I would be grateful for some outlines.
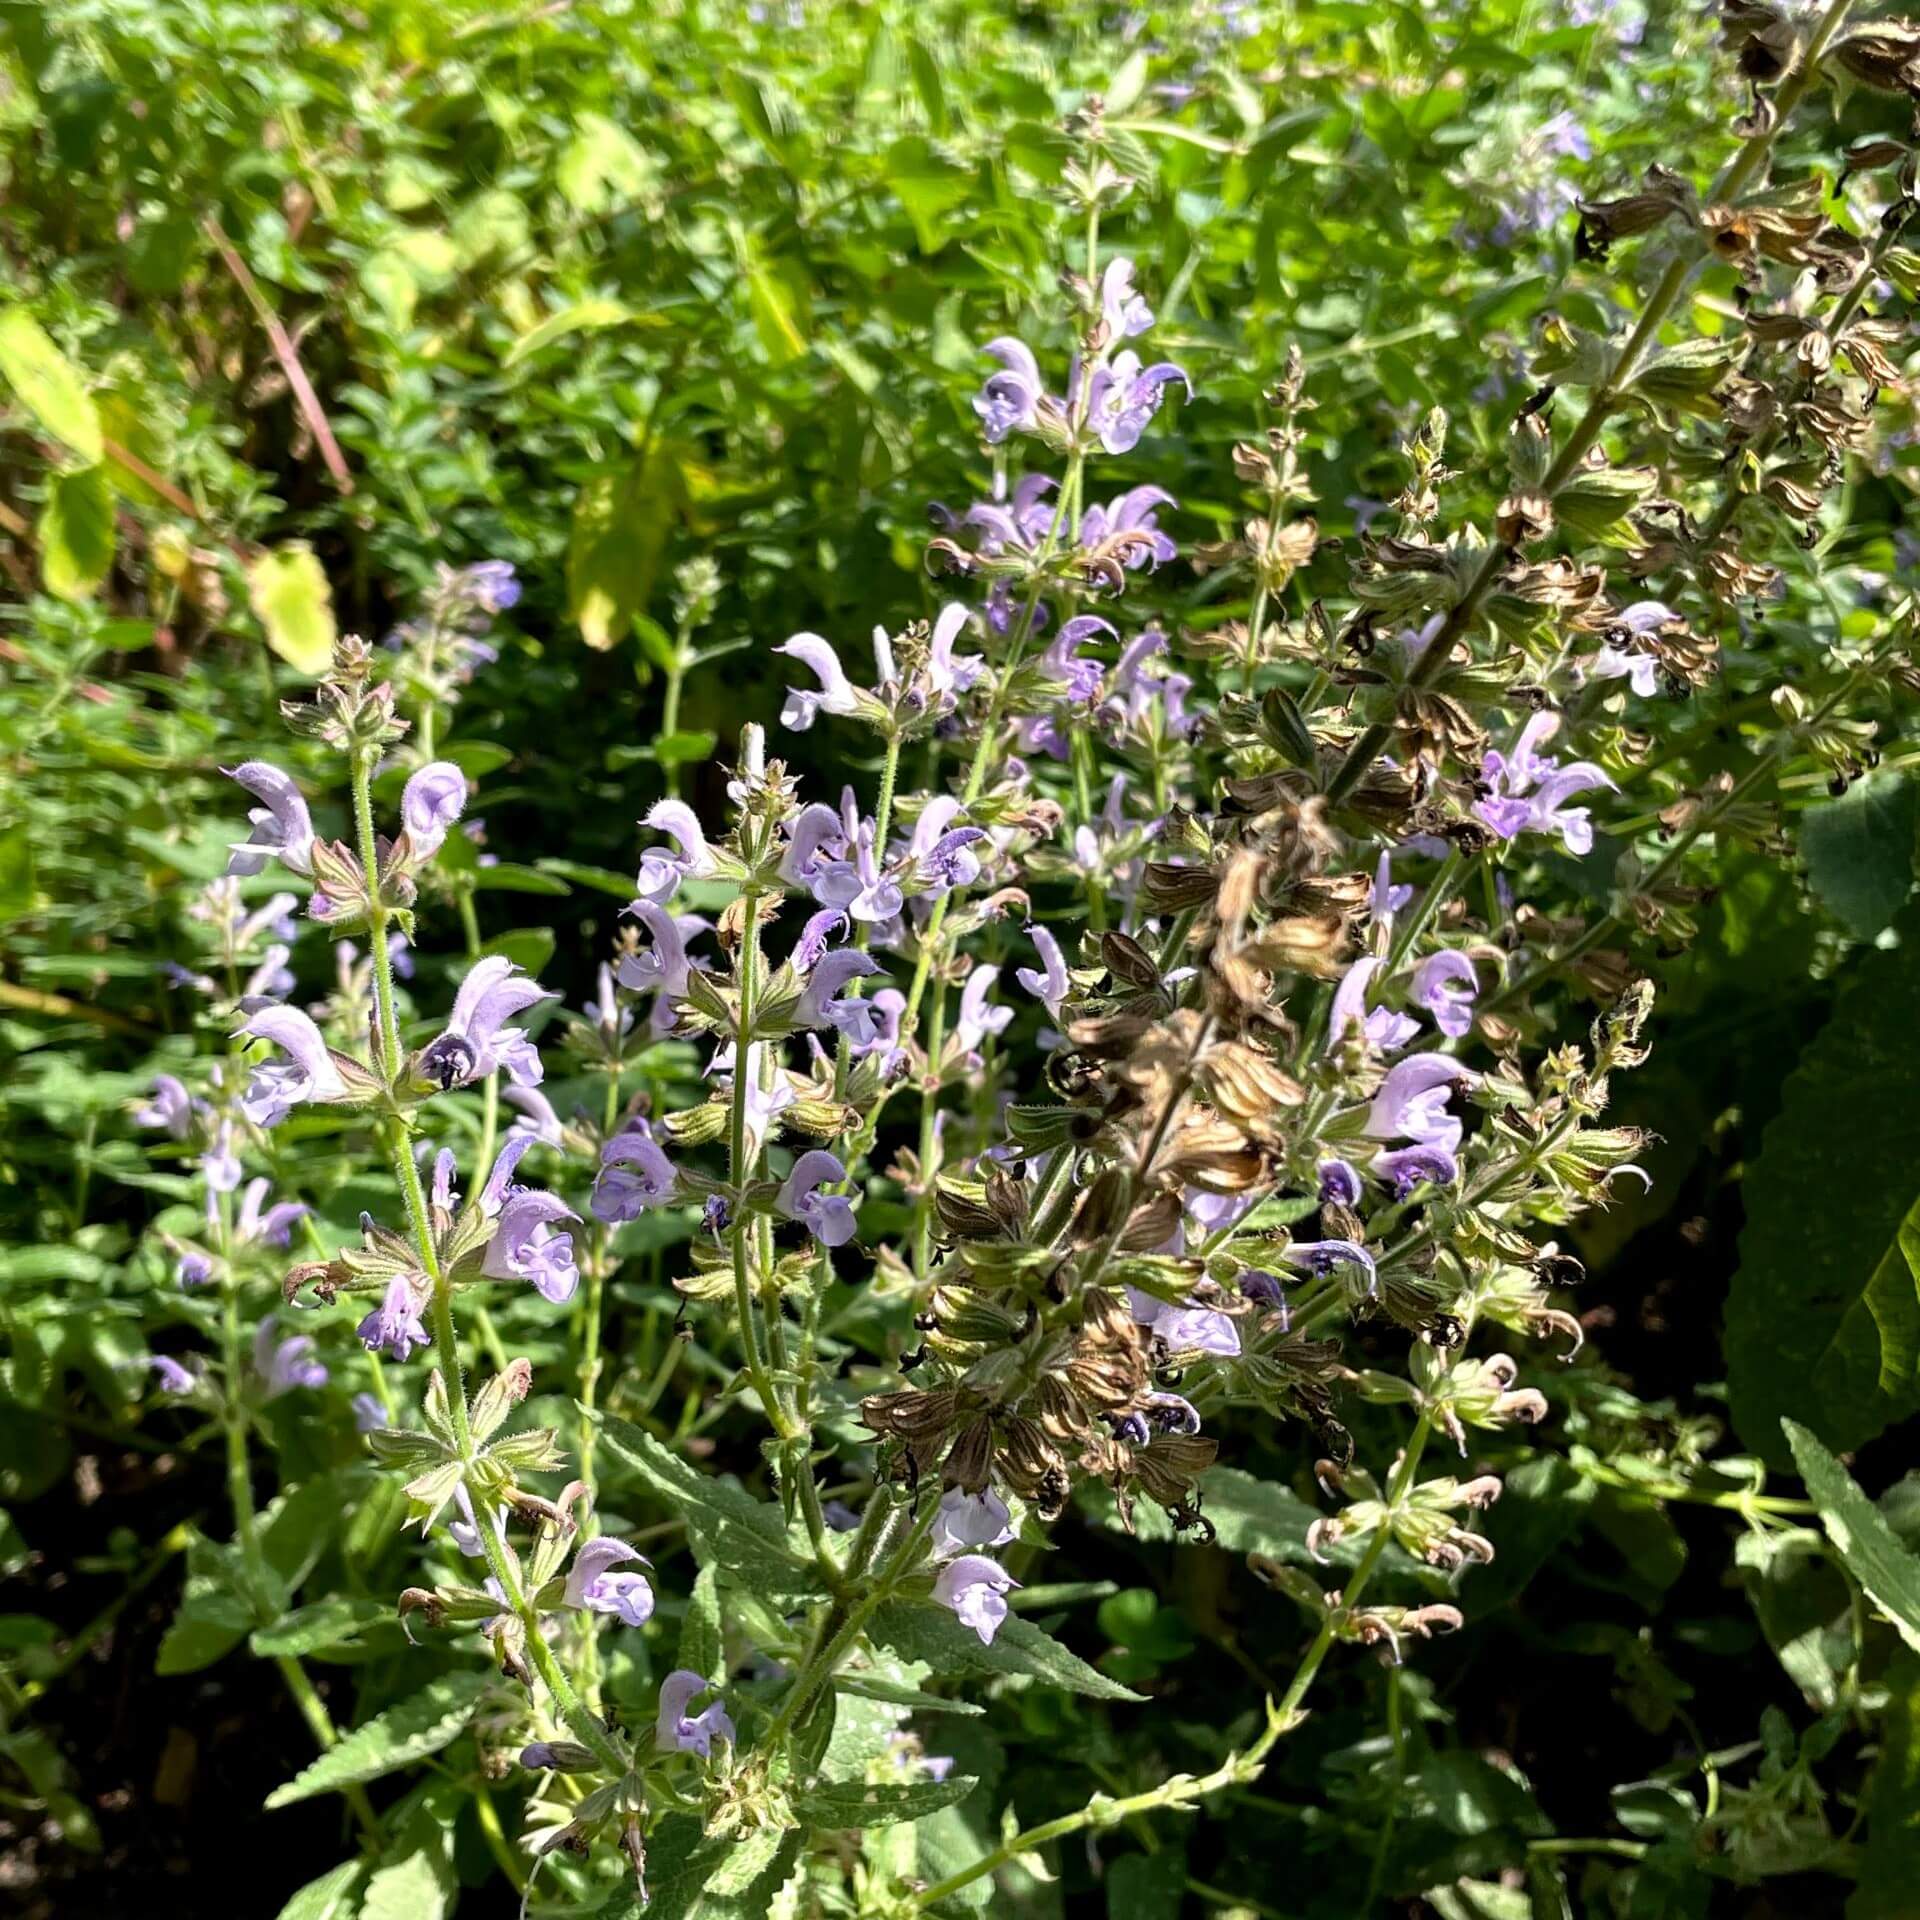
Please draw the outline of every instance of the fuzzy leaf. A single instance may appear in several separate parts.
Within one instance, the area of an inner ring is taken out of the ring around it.
[[[1799,836],[1812,892],[1858,939],[1872,939],[1892,921],[1913,889],[1916,824],[1920,824],[1920,789],[1899,774],[1881,774],[1857,782],[1839,799],[1810,808],[1802,818]]]
[[[1796,1464],[1836,1552],[1873,1602],[1887,1615],[1909,1647],[1920,1652],[1920,1559],[1901,1545],[1882,1514],[1836,1458],[1807,1428],[1788,1418],[1782,1424]]]
[[[980,1783],[974,1777],[950,1777],[943,1781],[927,1780],[903,1783],[874,1784],[861,1782],[827,1783],[798,1797],[794,1813],[804,1826],[817,1831],[863,1829],[914,1821],[966,1799]]]
[[[1726,1345],[1732,1416],[1743,1441],[1778,1467],[1789,1463],[1778,1420],[1792,1412],[1834,1449],[1858,1448],[1920,1404],[1920,1021],[1920,917],[1909,911],[1898,924],[1904,938],[1897,949],[1865,955],[1830,1020],[1803,1053],[1744,1185],[1747,1217],[1727,1306]],[[1871,1119],[1862,1110],[1868,1089],[1873,1101]]]
[[[444,1674],[406,1700],[343,1737],[340,1742],[267,1797],[264,1806],[270,1811],[321,1794],[378,1778],[440,1751],[461,1733],[491,1682],[491,1674],[460,1670]]]
[[[870,1637],[908,1659],[925,1661],[936,1674],[1027,1675],[1053,1686],[1101,1699],[1137,1701],[1144,1697],[1102,1674],[1032,1623],[1013,1615],[1004,1621],[992,1644],[983,1644],[947,1610],[929,1602],[890,1601],[877,1609],[867,1627]]]
[[[343,1920],[350,1910],[352,1891],[362,1869],[361,1861],[353,1860],[336,1867],[308,1883],[294,1894],[280,1910],[276,1920]]]

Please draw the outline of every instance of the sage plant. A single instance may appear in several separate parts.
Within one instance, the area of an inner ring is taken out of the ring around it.
[[[1811,527],[1889,385],[1915,168],[1904,140],[1850,147],[1840,183],[1773,181],[1774,146],[1819,79],[1913,91],[1911,32],[1739,1],[1722,12],[1747,95],[1732,157],[1709,185],[1670,170],[1577,207],[1582,255],[1640,247],[1637,306],[1606,336],[1545,314],[1480,526],[1437,411],[1405,435],[1403,491],[1348,542],[1344,602],[1307,594],[1328,556],[1312,506],[1313,386],[1291,353],[1231,456],[1246,513],[1222,538],[1183,548],[1180,504],[1153,480],[1156,431],[1204,389],[1204,369],[1157,357],[1147,273],[1105,238],[1130,186],[1095,100],[1070,124],[1076,260],[1055,325],[989,341],[973,406],[992,468],[986,498],[940,509],[928,562],[949,599],[893,632],[787,637],[785,704],[730,743],[723,811],[643,793],[635,894],[564,1046],[605,1097],[564,1114],[542,1092],[549,993],[479,938],[454,853],[472,794],[435,730],[512,583],[489,568],[443,580],[391,679],[352,641],[292,725],[332,753],[350,801],[351,840],[322,840],[290,774],[261,762],[234,769],[253,805],[235,876],[276,865],[355,960],[323,1022],[284,999],[283,895],[247,916],[232,890],[208,898],[238,1042],[205,1094],[163,1082],[145,1117],[202,1157],[210,1234],[177,1250],[183,1285],[262,1260],[298,1218],[255,1180],[235,1211],[244,1147],[316,1107],[377,1140],[393,1197],[356,1244],[287,1267],[284,1306],[248,1332],[230,1287],[223,1356],[231,1431],[249,1337],[258,1396],[300,1391],[321,1365],[287,1316],[317,1302],[384,1360],[365,1444],[403,1480],[428,1567],[397,1599],[410,1632],[472,1646],[502,1676],[482,1738],[526,1777],[529,1821],[512,1860],[585,1899],[617,1851],[634,1887],[809,1888],[821,1912],[928,1911],[1049,1841],[1246,1785],[1299,1720],[1336,1647],[1405,1659],[1472,1613],[1471,1569],[1499,1551],[1499,1492],[1482,1439],[1552,1421],[1555,1369],[1582,1341],[1560,1231],[1642,1172],[1645,1135],[1609,1119],[1614,1079],[1646,1058],[1653,1000],[1645,954],[1692,931],[1691,854],[1709,836],[1772,846],[1789,783],[1847,782],[1871,762],[1888,691],[1910,681],[1911,606],[1895,603],[1781,683],[1738,771],[1677,791],[1659,741],[1714,697],[1719,652],[1752,639],[1778,529]],[[1298,1606],[1286,1680],[1222,1764],[1021,1832],[936,1876],[878,1834],[959,1801],[974,1783],[897,1744],[828,1770],[840,1703],[891,1702],[897,1729],[933,1681],[1021,1674],[1111,1700],[1133,1697],[1020,1613],[1033,1569],[1068,1509],[1209,1541],[1209,1478],[1257,1430],[1310,1466],[1324,1504],[1293,1561],[1255,1553],[1249,1569]],[[682,1224],[666,1267],[691,1338],[731,1358],[714,1392],[756,1429],[768,1491],[710,1473],[649,1419],[666,1373],[618,1410],[602,1391],[607,1290],[658,1214]],[[504,1289],[574,1313],[571,1429],[517,1420],[538,1373],[493,1327]],[[444,1015],[403,1021],[396,971],[431,886],[459,902],[469,951]],[[623,1635],[657,1635],[670,1609],[682,1632],[645,1725],[609,1714],[602,1682]],[[602,1512],[617,1484],[684,1526],[698,1573],[676,1592]],[[1243,612],[1188,622],[1135,611],[1150,577],[1188,559]],[[1672,337],[1708,261],[1738,273],[1739,321],[1718,338]],[[782,740],[824,733],[857,774],[839,793],[802,791]],[[705,1093],[659,1109],[645,1064],[690,1049]],[[715,587],[687,582],[672,699]],[[1398,1444],[1363,1458],[1352,1409],[1388,1408]],[[373,799],[388,768],[404,776],[393,819]]]

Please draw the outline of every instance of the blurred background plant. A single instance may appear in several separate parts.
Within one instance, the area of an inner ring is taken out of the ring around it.
[[[1630,0],[1264,5],[258,5],[256,0],[21,0],[0,6],[0,569],[0,1339],[0,1572],[0,1776],[12,1891],[40,1912],[187,1911],[211,1862],[242,1861],[266,1914],[340,1855],[331,1802],[255,1818],[260,1792],[312,1756],[313,1703],[254,1685],[235,1645],[314,1670],[333,1721],[356,1725],[409,1688],[392,1593],[402,1512],[361,1456],[348,1368],[311,1392],[202,1416],[150,1402],[144,1359],[195,1321],[167,1245],[196,1219],[187,1169],[147,1157],[131,1116],[192,1047],[194,975],[237,998],[203,909],[238,815],[221,771],[280,744],[279,714],[347,631],[382,639],[420,618],[450,568],[514,568],[444,754],[481,787],[483,817],[421,908],[440,952],[502,951],[583,1006],[652,801],[682,791],[714,817],[738,721],[775,712],[790,670],[768,650],[798,628],[845,635],[934,613],[928,510],[993,494],[972,408],[986,341],[1057,311],[1070,117],[1100,95],[1105,153],[1132,187],[1107,226],[1155,290],[1158,345],[1197,381],[1153,446],[1185,547],[1232,534],[1245,510],[1230,454],[1295,343],[1316,405],[1305,460],[1321,536],[1294,593],[1339,595],[1358,535],[1404,483],[1404,440],[1439,406],[1460,516],[1490,524],[1541,310],[1603,333],[1631,306],[1617,268],[1580,255],[1574,202],[1630,192],[1655,162],[1705,176],[1742,101],[1710,10]],[[1665,973],[1653,1055],[1614,1109],[1659,1131],[1650,1186],[1569,1235],[1591,1273],[1556,1446],[1491,1445],[1509,1485],[1467,1633],[1406,1669],[1347,1667],[1259,1782],[1203,1824],[1129,1822],[1044,1881],[1020,1855],[998,1882],[1025,1910],[1171,1914],[1193,1902],[1302,1916],[1396,1909],[1456,1915],[1897,1912],[1914,1870],[1916,1654],[1890,1648],[1790,1481],[1782,1412],[1850,1451],[1897,1544],[1920,1534],[1895,1422],[1916,1410],[1915,961],[1893,928],[1913,888],[1914,795],[1899,748],[1837,800],[1809,775],[1777,852],[1718,850]],[[1303,1558],[1302,1463],[1258,1442],[1212,1500],[1220,1553],[1082,1528],[1051,1620],[1156,1713],[1013,1689],[946,1742],[991,1808],[935,1816],[959,1866],[1016,1826],[1217,1764],[1301,1629],[1289,1603],[1248,1589],[1235,1555]],[[1866,634],[1911,580],[1915,419],[1901,342],[1873,441],[1794,543],[1774,543],[1782,591],[1728,626],[1715,694],[1662,723],[1659,772],[1674,797],[1706,784],[1829,637]],[[680,1227],[647,1216],[608,1286],[603,1398],[747,1472],[705,1411],[730,1364],[681,1341],[663,1258]],[[250,1427],[267,1562],[310,1619],[291,1639],[193,1603],[209,1539],[226,1539],[233,1420]],[[493,1802],[448,1760],[385,1818],[445,1817],[453,1847],[410,1913],[502,1911]],[[351,1165],[294,1123],[282,1137],[330,1246],[374,1203]],[[1176,627],[1245,613],[1245,576],[1176,566],[1134,589]],[[1744,297],[1730,265],[1695,290],[1695,332],[1733,332]],[[1823,104],[1783,137],[1787,179],[1843,145]],[[401,634],[423,710],[441,708],[459,662]],[[1847,135],[1908,133],[1906,105],[1878,94],[1849,107]],[[289,959],[309,997],[334,985],[336,959],[310,938]],[[1621,848],[1604,838],[1565,884],[1602,898]],[[784,743],[832,788],[845,735]],[[684,1091],[693,1056],[662,1049],[646,1068]],[[515,1350],[565,1357],[524,1314]]]

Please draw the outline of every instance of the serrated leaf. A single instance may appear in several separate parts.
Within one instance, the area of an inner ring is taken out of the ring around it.
[[[47,499],[37,526],[42,579],[49,593],[63,599],[80,602],[93,594],[109,574],[115,549],[114,496],[103,464],[86,468],[56,473],[49,480]]]
[[[460,1735],[492,1680],[489,1674],[464,1671],[441,1675],[413,1696],[343,1737],[340,1742],[267,1797],[264,1806],[270,1811],[324,1793],[376,1779],[439,1751]]]
[[[807,1827],[819,1832],[871,1828],[917,1820],[966,1799],[979,1784],[974,1777],[951,1777],[942,1781],[929,1780],[881,1784],[853,1782],[823,1784],[797,1798],[795,1816]]]
[[[1920,918],[1910,909],[1897,924],[1903,939],[1895,950],[1865,954],[1827,1025],[1803,1052],[1743,1185],[1747,1215],[1727,1304],[1726,1347],[1731,1414],[1745,1444],[1777,1466],[1788,1464],[1778,1420],[1792,1413],[1835,1449],[1855,1449],[1920,1406],[1920,1290],[1913,1261],[1920,1260],[1920,1020]],[[1861,1109],[1867,1089],[1874,1102],[1870,1122]]]
[[[877,1609],[868,1624],[868,1636],[908,1659],[926,1662],[935,1674],[1024,1675],[1097,1699],[1139,1701],[1144,1697],[1099,1672],[1029,1621],[1011,1615],[1002,1624],[991,1644],[984,1644],[949,1611],[930,1602],[889,1601]]]
[[[71,450],[85,466],[96,466],[105,457],[100,413],[78,370],[25,308],[15,304],[0,312],[0,379],[41,428]]]
[[[362,1862],[354,1860],[342,1864],[306,1884],[280,1909],[277,1920],[343,1920],[352,1907],[352,1894],[362,1869]]]
[[[390,1608],[380,1602],[335,1593],[297,1610],[283,1619],[255,1630],[248,1641],[252,1652],[262,1657],[301,1656],[354,1639],[365,1629],[393,1618]]]
[[[451,1829],[423,1828],[425,1823],[415,1822],[408,1849],[388,1858],[371,1874],[359,1911],[359,1920],[443,1920],[452,1912],[459,1888],[451,1860]]]
[[[328,671],[337,632],[328,582],[316,556],[304,541],[291,541],[258,557],[247,571],[250,604],[264,627],[269,647],[300,674],[313,679]]]
[[[1899,773],[1879,773],[1855,783],[1841,798],[1809,808],[1800,821],[1800,843],[1812,892],[1858,939],[1871,939],[1892,922],[1913,889],[1916,826],[1920,826],[1920,789]]]
[[[1887,1615],[1909,1647],[1920,1652],[1920,1559],[1901,1545],[1886,1520],[1837,1459],[1810,1430],[1789,1418],[1781,1422],[1797,1467],[1837,1554],[1870,1598]]]
[[[736,1576],[761,1597],[798,1598],[821,1592],[818,1570],[791,1551],[784,1516],[778,1504],[762,1503],[741,1488],[699,1472],[643,1430],[611,1416],[601,1415],[598,1420],[607,1446],[668,1510],[685,1520],[697,1560]]]

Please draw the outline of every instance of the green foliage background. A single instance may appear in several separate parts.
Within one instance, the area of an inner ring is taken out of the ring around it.
[[[188,1044],[189,1012],[161,969],[197,956],[184,911],[222,862],[237,806],[218,770],[262,749],[331,627],[383,634],[444,563],[510,560],[526,587],[449,750],[480,784],[495,867],[476,871],[480,925],[581,1000],[627,888],[638,818],[676,767],[695,799],[717,795],[716,745],[780,697],[770,646],[801,627],[844,637],[932,612],[927,509],[984,497],[993,477],[968,403],[995,333],[1046,334],[1078,242],[1055,199],[1068,112],[1102,91],[1113,157],[1139,184],[1107,237],[1131,251],[1199,396],[1151,446],[1183,548],[1226,532],[1242,511],[1229,457],[1291,342],[1306,354],[1323,546],[1308,589],[1337,591],[1359,515],[1401,485],[1395,438],[1436,405],[1454,420],[1449,457],[1489,507],[1537,313],[1605,326],[1619,271],[1574,261],[1570,216],[1505,232],[1502,211],[1624,189],[1654,160],[1705,172],[1739,103],[1697,9],[1529,0],[1167,7],[967,5],[268,5],[246,0],[35,0],[0,6],[0,448],[0,1322],[6,1805],[50,1911],[213,1871],[221,1821],[242,1819],[262,1914],[338,1856],[331,1815],[252,1812],[307,1756],[297,1722],[216,1737],[207,1692],[248,1626],[220,1614],[218,1551],[196,1530],[218,1448],[137,1401],[129,1366],[178,1312],[151,1228],[189,1189],[136,1146],[128,1105]],[[1020,1911],[1168,1915],[1197,1900],[1299,1916],[1908,1912],[1919,1677],[1912,1648],[1868,1657],[1818,1532],[1742,1529],[1765,1469],[1792,1467],[1780,1415],[1860,1458],[1897,1552],[1920,1528],[1897,1423],[1920,1400],[1912,792],[1899,753],[1841,802],[1809,789],[1789,849],[1724,855],[1623,1115],[1659,1130],[1653,1185],[1584,1238],[1594,1349],[1554,1383],[1563,1430],[1512,1473],[1463,1639],[1394,1674],[1353,1662],[1261,1787],[1213,1824],[1115,1830],[1057,1886],[1013,1872]],[[1246,1435],[1243,1473],[1211,1489],[1222,1552],[1176,1555],[1086,1515],[1056,1565],[1059,1638],[1154,1709],[1100,1708],[1040,1685],[940,1726],[977,1795],[915,1823],[927,1878],[979,1854],[1017,1803],[1021,1822],[1216,1762],[1301,1628],[1279,1595],[1246,1592],[1245,1553],[1300,1558],[1308,1490],[1294,1437]],[[398,1710],[416,1730],[378,1769],[447,1749],[474,1700],[414,1698],[385,1601],[407,1551],[355,1445],[342,1362],[322,1420],[272,1411],[280,1488],[269,1549],[344,1724]],[[1829,513],[1780,604],[1726,653],[1727,692],[1670,729],[1675,785],[1712,774],[1822,630],[1855,631],[1903,569],[1910,455],[1897,447]],[[493,1911],[484,1825],[456,1769],[416,1785],[366,1915]],[[167,1749],[116,1760],[101,1673],[119,1672],[203,1750],[174,1841],[132,1834],[117,1792],[148,1801]],[[609,1348],[624,1379],[650,1377],[673,1313],[655,1245],[615,1290]],[[716,562],[721,597],[667,715],[684,564]],[[1173,621],[1232,613],[1222,581],[1180,565],[1152,586]],[[289,1131],[329,1223],[364,1204],[348,1169]],[[267,321],[288,337],[324,422],[292,392]],[[317,992],[330,964],[316,939],[296,962]]]

